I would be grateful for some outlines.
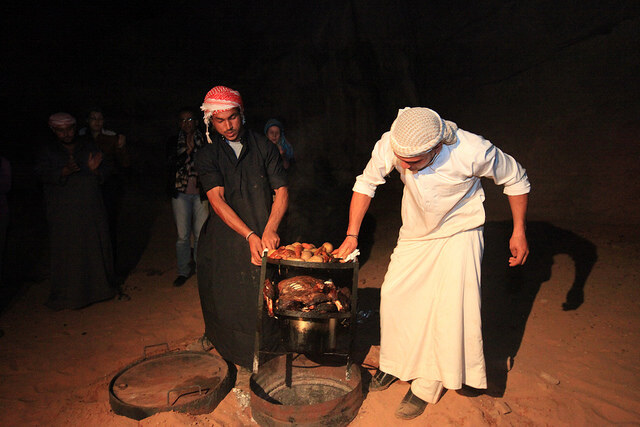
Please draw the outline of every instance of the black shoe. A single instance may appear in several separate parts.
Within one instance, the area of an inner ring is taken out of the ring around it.
[[[385,373],[378,369],[372,378],[369,387],[369,391],[381,391],[386,389],[394,382],[398,380],[398,378],[392,375]]]
[[[413,394],[410,387],[396,411],[395,414],[396,417],[401,419],[408,420],[415,418],[423,413],[427,405],[427,403]]]
[[[174,281],[172,286],[179,287],[185,284],[188,279],[188,277],[180,275]]]

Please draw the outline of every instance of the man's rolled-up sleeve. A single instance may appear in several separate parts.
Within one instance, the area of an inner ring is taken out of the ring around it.
[[[488,141],[484,140],[485,151],[477,159],[476,164],[478,167],[477,174],[482,177],[491,178],[496,184],[504,187],[503,191],[504,195],[513,196],[530,193],[530,183],[526,171],[513,157],[499,149]]]
[[[385,177],[391,172],[394,167],[394,163],[395,157],[391,148],[389,140],[389,134],[387,131],[376,144],[372,152],[372,156],[362,174],[358,176],[352,190],[359,193],[366,195],[372,198],[374,197],[377,186],[384,184],[386,182]]]
[[[194,161],[194,165],[203,189],[205,193],[212,189],[212,188],[224,186],[224,179],[217,162],[211,150],[207,146],[196,153]]]

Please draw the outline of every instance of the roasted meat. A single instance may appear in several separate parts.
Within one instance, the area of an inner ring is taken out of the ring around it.
[[[275,298],[275,291],[272,282],[267,278],[264,283],[263,292],[263,296],[270,316],[272,317],[274,316],[273,307],[273,302]]]
[[[349,310],[350,291],[346,288],[337,288],[331,280],[325,281],[309,276],[296,276],[280,281],[277,286],[277,299],[275,299],[275,289],[270,281],[265,281],[265,285],[263,293],[270,315],[273,316],[273,310],[282,311],[292,311],[325,313],[332,312],[345,311]]]
[[[329,295],[319,292],[293,291],[281,296],[277,301],[276,306],[277,310],[307,311],[319,304],[324,302],[331,301]]]
[[[322,283],[322,280],[309,276],[296,276],[280,281],[278,284],[278,295],[281,297],[289,292],[300,291],[304,290],[310,292],[318,283]]]

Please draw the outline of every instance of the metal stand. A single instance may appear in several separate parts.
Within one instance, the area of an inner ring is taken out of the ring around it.
[[[316,277],[320,271],[327,272],[333,270],[352,270],[351,291],[351,307],[349,321],[349,340],[348,345],[344,352],[323,352],[324,355],[333,355],[346,357],[346,376],[349,380],[351,373],[351,355],[355,339],[356,327],[358,278],[359,266],[357,259],[352,262],[344,263],[321,263],[297,261],[277,260],[268,259],[264,254],[262,261],[260,279],[260,284],[258,288],[258,305],[255,338],[254,343],[253,374],[257,374],[259,370],[260,358],[261,351],[260,348],[264,307],[263,289],[265,280],[270,269],[277,268],[278,276],[288,276],[292,277],[299,274],[289,274],[291,270],[296,271],[302,271],[304,275]],[[286,354],[288,363],[292,360],[292,354],[297,352],[287,351],[277,354]],[[282,271],[283,269],[287,270],[283,275]]]

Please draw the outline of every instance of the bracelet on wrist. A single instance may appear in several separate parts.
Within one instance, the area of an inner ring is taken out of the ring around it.
[[[256,233],[254,231],[250,231],[245,237],[245,240],[248,241],[249,237],[254,234]]]
[[[352,237],[356,239],[357,241],[358,239],[358,235],[356,234],[347,234],[346,237]]]

